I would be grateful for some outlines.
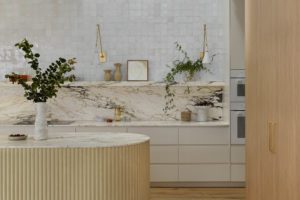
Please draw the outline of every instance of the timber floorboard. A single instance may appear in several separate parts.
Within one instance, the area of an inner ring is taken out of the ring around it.
[[[245,188],[151,188],[151,200],[245,200]]]

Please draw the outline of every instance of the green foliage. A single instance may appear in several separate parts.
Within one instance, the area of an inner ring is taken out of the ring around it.
[[[202,61],[200,58],[194,61],[190,59],[190,58],[185,50],[183,50],[182,46],[178,43],[176,42],[175,44],[178,51],[183,54],[183,59],[181,60],[176,59],[178,60],[173,61],[173,67],[167,66],[171,69],[164,79],[165,84],[166,82],[165,90],[166,92],[165,97],[166,101],[165,108],[163,109],[165,113],[175,108],[174,99],[175,95],[175,91],[174,89],[172,90],[170,85],[175,84],[175,80],[177,75],[184,74],[186,77],[187,81],[191,81],[194,77],[197,72],[204,71],[210,71],[207,67],[203,65]],[[189,94],[189,87],[184,91]]]
[[[25,39],[20,42],[14,45],[24,52],[24,57],[31,68],[35,71],[35,75],[32,79],[32,81],[30,84],[23,79],[19,77],[16,73],[7,74],[5,77],[10,79],[14,79],[18,84],[22,85],[25,91],[24,95],[28,100],[32,100],[34,102],[45,102],[49,99],[57,96],[58,88],[60,88],[62,84],[66,81],[70,81],[71,82],[75,80],[75,75],[66,75],[74,69],[74,64],[76,63],[76,59],[74,58],[67,60],[63,58],[60,58],[54,62],[50,64],[50,65],[47,69],[43,71],[39,66],[39,62],[38,58],[41,56],[39,54],[32,51],[33,45],[29,43],[26,39]]]

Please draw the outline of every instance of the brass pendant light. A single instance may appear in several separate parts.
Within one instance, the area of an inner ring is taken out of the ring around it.
[[[103,50],[102,42],[100,25],[98,23],[97,26],[97,32],[96,37],[97,35],[96,42],[96,46],[99,52],[98,58],[100,63],[105,63],[107,59],[107,55],[106,54]]]

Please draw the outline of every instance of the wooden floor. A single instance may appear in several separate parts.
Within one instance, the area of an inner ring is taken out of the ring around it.
[[[151,191],[151,200],[245,200],[245,189],[243,188],[152,188]]]

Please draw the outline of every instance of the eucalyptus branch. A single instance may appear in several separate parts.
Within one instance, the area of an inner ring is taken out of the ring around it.
[[[75,80],[75,76],[71,74],[72,75],[66,75],[74,69],[74,64],[76,63],[76,59],[74,58],[67,60],[63,58],[60,58],[54,62],[44,71],[39,67],[39,63],[38,59],[40,56],[39,54],[32,51],[33,45],[29,43],[26,39],[25,39],[15,45],[17,47],[24,52],[24,57],[27,61],[31,68],[35,71],[35,75],[32,79],[32,83],[30,84],[23,79],[15,73],[8,74],[4,77],[14,80],[23,87],[25,91],[24,96],[29,100],[36,102],[45,102],[49,99],[57,96],[58,88],[60,88],[62,83],[63,85],[66,80],[71,82]]]

